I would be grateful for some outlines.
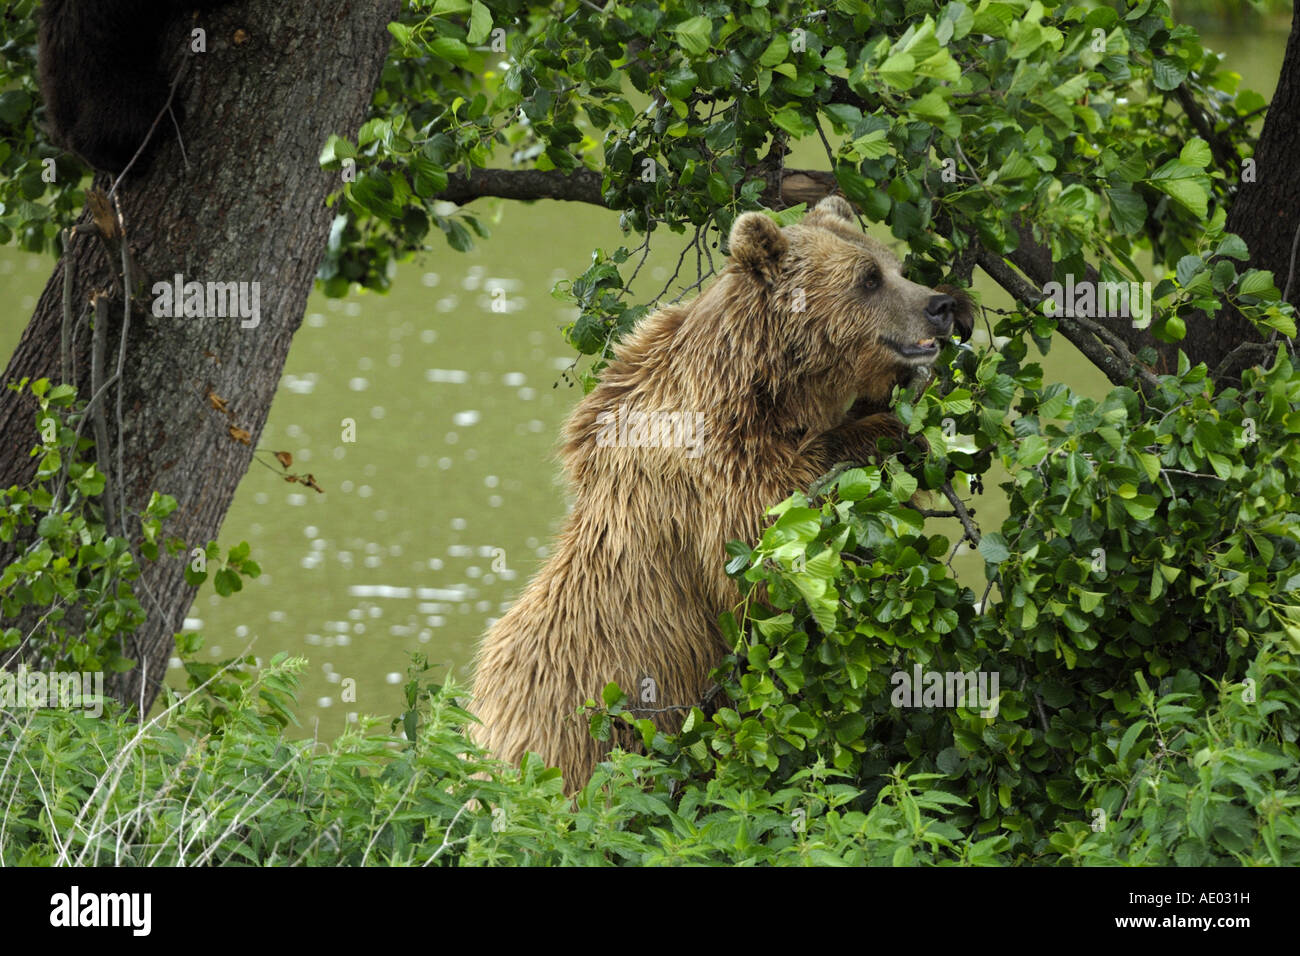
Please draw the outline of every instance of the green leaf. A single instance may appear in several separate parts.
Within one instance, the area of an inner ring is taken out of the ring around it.
[[[861,158],[874,160],[885,156],[890,150],[886,131],[882,129],[877,129],[853,141],[852,148]]]
[[[793,136],[800,138],[813,132],[813,126],[807,118],[792,108],[787,108],[779,111],[772,118],[775,124]]]
[[[1134,235],[1141,230],[1145,222],[1147,214],[1146,204],[1142,197],[1126,186],[1121,188],[1106,189],[1105,194],[1110,204],[1112,225],[1121,235]]]
[[[213,580],[214,588],[220,596],[227,597],[236,592],[242,590],[242,581],[239,575],[229,568],[223,568],[216,573]]]
[[[948,104],[937,91],[931,90],[909,105],[908,110],[910,114],[936,125],[940,125],[947,119],[951,112]]]
[[[879,472],[875,470],[869,472],[862,468],[854,468],[842,473],[838,480],[837,491],[840,498],[847,501],[856,501],[864,499],[880,487],[881,481]]]
[[[1017,460],[1023,467],[1033,467],[1038,465],[1046,456],[1049,450],[1046,441],[1039,435],[1032,434],[1025,437],[1020,443],[1017,453]]]
[[[908,53],[898,53],[887,58],[875,71],[876,75],[885,83],[898,89],[905,90],[910,88],[916,81],[915,68],[915,59]]]
[[[435,39],[428,45],[429,53],[455,63],[462,63],[468,60],[470,52],[465,43],[458,39],[444,36]]]
[[[1211,161],[1211,152],[1207,143],[1198,137],[1190,140],[1180,151],[1179,159],[1180,163],[1204,169]]]
[[[32,104],[32,97],[27,92],[20,90],[10,90],[0,94],[0,122],[16,127],[21,123],[24,116]]]
[[[1292,317],[1280,312],[1271,312],[1260,320],[1263,324],[1280,332],[1289,338],[1295,338],[1297,334],[1297,326]]]
[[[862,120],[862,113],[857,107],[850,104],[832,103],[821,106],[822,112],[831,118],[833,122],[840,126],[853,127]]]
[[[491,31],[493,23],[491,14],[486,6],[479,0],[473,0],[468,31],[466,40],[469,45],[479,45],[487,38]]]
[[[991,532],[983,535],[978,546],[978,550],[985,560],[993,564],[999,564],[1005,561],[1010,557],[1011,553],[1006,541],[1000,533]]]
[[[325,166],[349,158],[355,158],[357,154],[356,148],[347,140],[331,134],[322,150],[319,159],[320,165]]]
[[[1208,214],[1209,191],[1202,183],[1186,178],[1170,178],[1151,181],[1154,186],[1174,199],[1198,217],[1204,219]]]
[[[1230,257],[1242,261],[1248,260],[1249,254],[1246,243],[1238,236],[1234,234],[1228,234],[1218,244],[1215,254]]]
[[[1123,506],[1130,516],[1139,521],[1149,520],[1155,513],[1159,501],[1151,495],[1137,495],[1131,498],[1122,499]]]
[[[789,42],[783,33],[777,33],[759,59],[760,65],[766,68],[771,68],[781,63],[785,60],[790,49]]]
[[[1162,91],[1170,91],[1175,89],[1186,79],[1187,71],[1179,62],[1165,58],[1159,58],[1154,61],[1152,70],[1154,85]]]
[[[612,708],[625,696],[620,687],[616,682],[611,682],[606,684],[602,690],[602,700],[607,708]]]
[[[707,52],[710,46],[713,22],[709,17],[701,16],[695,16],[678,25],[674,31],[678,42],[687,53],[692,56],[699,56]]]
[[[1238,293],[1245,295],[1252,295],[1271,300],[1279,299],[1280,295],[1275,287],[1273,272],[1266,270],[1250,269],[1239,278],[1238,285]]]
[[[1117,748],[1116,756],[1120,764],[1127,764],[1127,756],[1147,726],[1147,721],[1140,719],[1133,723],[1124,734]]]

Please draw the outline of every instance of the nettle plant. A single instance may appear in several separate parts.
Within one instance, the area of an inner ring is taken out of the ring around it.
[[[72,386],[41,379],[10,384],[12,390],[27,390],[36,404],[35,424],[39,442],[30,453],[39,461],[29,484],[0,490],[0,541],[27,540],[23,553],[0,572],[0,612],[6,620],[17,620],[26,607],[42,610],[37,628],[25,633],[13,625],[0,630],[0,654],[6,659],[17,653],[31,668],[53,671],[127,671],[137,663],[129,655],[129,638],[148,613],[134,589],[142,560],[186,559],[186,581],[197,588],[213,573],[216,592],[226,597],[242,588],[243,578],[261,573],[246,542],[228,550],[224,557],[215,541],[200,550],[203,556],[186,555],[183,541],[163,536],[163,523],[178,508],[175,498],[155,491],[142,514],[129,516],[124,525],[137,530],[129,537],[107,526],[102,499],[106,486],[105,475],[95,460],[93,440],[81,434],[89,413]],[[251,657],[208,664],[193,659],[202,645],[201,634],[178,635],[177,642],[192,688],[206,683],[205,695],[216,716],[236,687],[250,680]]]

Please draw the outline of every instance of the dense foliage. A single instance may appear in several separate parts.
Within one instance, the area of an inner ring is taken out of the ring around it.
[[[450,687],[407,686],[416,730],[412,741],[369,719],[327,746],[283,737],[278,719],[305,661],[278,659],[221,700],[225,719],[219,731],[208,720],[207,688],[182,698],[171,695],[163,712],[143,726],[116,713],[101,719],[61,710],[27,711],[0,722],[0,860],[6,865],[326,865],[399,864],[411,865],[926,864],[1002,864],[1024,860],[1081,864],[1233,862],[1294,865],[1298,859],[1294,773],[1294,721],[1276,713],[1295,710],[1293,666],[1262,655],[1251,670],[1275,701],[1271,707],[1244,703],[1238,690],[1204,697],[1181,684],[1164,694],[1145,687],[1129,707],[1160,748],[1150,753],[1126,733],[1094,768],[1107,793],[1123,794],[1122,811],[1101,829],[1096,815],[1063,822],[1035,857],[1012,851],[1006,832],[971,833],[956,825],[972,812],[963,800],[941,786],[945,773],[889,772],[869,802],[836,770],[811,763],[771,789],[718,778],[667,783],[680,775],[652,757],[616,753],[572,801],[563,795],[558,773],[530,760],[518,771],[481,759],[458,731],[465,717]],[[1290,771],[1279,768],[1279,753],[1288,749]]]
[[[1294,311],[1278,291],[1292,280],[1249,267],[1246,244],[1224,231],[1225,213],[1250,165],[1250,117],[1263,106],[1161,2],[1069,6],[1032,0],[835,2],[526,3],[521,0],[420,0],[404,12],[372,114],[355,143],[332,138],[321,162],[347,172],[321,277],[327,293],[386,288],[396,263],[441,230],[456,249],[486,232],[473,214],[440,199],[508,152],[515,166],[619,211],[642,245],[595,253],[591,268],[560,290],[580,307],[568,339],[598,363],[641,313],[626,274],[660,226],[692,235],[699,281],[739,212],[780,203],[777,184],[793,141],[820,141],[839,189],[911,250],[908,268],[917,281],[968,280],[974,263],[999,263],[1034,239],[1050,252],[1053,275],[1140,283],[1154,269],[1150,342],[1179,343],[1190,324],[1236,309],[1270,337],[1270,355],[1229,388],[1196,360],[1157,368],[1155,348],[1113,352],[1128,380],[1097,401],[1045,380],[1030,350],[1047,351],[1064,327],[1024,282],[1005,283],[1018,302],[977,349],[949,345],[936,387],[899,398],[898,413],[915,438],[907,457],[845,470],[781,504],[757,546],[733,545],[730,567],[745,597],[722,621],[735,651],[715,674],[722,691],[672,738],[656,732],[613,686],[589,717],[598,737],[625,719],[641,729],[648,755],[615,754],[569,806],[556,773],[530,762],[519,772],[485,762],[463,738],[455,688],[408,684],[403,735],[371,723],[324,747],[281,737],[298,661],[277,661],[253,680],[233,669],[190,668],[195,692],[144,726],[56,711],[20,712],[0,719],[0,857],[4,862],[823,863],[1299,863],[1300,431]],[[101,485],[66,420],[43,445],[39,484],[70,475],[68,495],[11,488],[0,528],[37,527],[38,545],[0,578],[0,596],[8,603],[47,600],[71,587],[99,589],[105,634],[121,634],[138,613],[127,544],[108,535],[92,501]],[[39,160],[54,156],[35,131],[28,34],[5,19],[12,73],[0,73],[0,239],[46,249],[80,201],[76,175],[44,181]],[[986,564],[986,586],[977,593],[951,575],[952,540],[931,532],[911,499],[917,490],[968,496],[997,462],[1006,470],[1010,515],[1001,528],[966,529]],[[983,675],[992,699],[899,702],[899,674]],[[40,383],[42,406],[72,407],[72,393]],[[93,661],[117,667],[122,646],[100,640]],[[242,546],[227,556],[231,575],[252,562]],[[1204,136],[1189,132],[1185,106],[1197,106]]]
[[[36,626],[25,633],[12,624],[0,629],[0,653],[20,656],[33,669],[83,672],[128,670],[137,663],[129,655],[130,636],[148,613],[135,589],[142,560],[156,561],[164,551],[173,556],[184,550],[183,541],[162,536],[162,524],[178,505],[173,497],[155,492],[142,513],[123,523],[136,531],[130,535],[107,526],[102,499],[106,482],[101,464],[92,459],[93,442],[83,434],[92,413],[72,386],[42,380],[10,384],[15,391],[29,390],[36,405],[35,426],[42,443],[31,450],[38,466],[28,486],[0,489],[0,541],[29,540],[22,554],[0,572],[0,613],[6,622],[18,620],[26,607],[44,610]],[[243,578],[261,574],[246,542],[227,550],[224,560],[215,541],[187,555],[186,580],[196,587],[212,576],[216,593],[227,596],[242,589]],[[187,663],[191,676],[201,676],[209,665]],[[184,650],[194,642],[195,635],[177,637]]]
[[[1200,367],[1163,379],[1159,398],[1146,408],[1135,391],[1119,387],[1100,403],[1041,386],[1039,370],[1007,359],[1006,350],[990,364],[1021,397],[1021,415],[998,436],[997,451],[1010,473],[1011,514],[999,533],[985,533],[978,547],[1005,599],[985,604],[950,575],[951,541],[930,533],[910,502],[918,481],[897,468],[848,470],[812,501],[799,495],[783,504],[757,548],[736,547],[732,566],[743,585],[764,584],[768,601],[747,600],[727,622],[737,650],[720,677],[731,704],[709,718],[696,709],[678,740],[664,740],[643,721],[644,739],[678,767],[735,786],[777,790],[798,771],[834,767],[871,798],[886,787],[891,768],[931,775],[930,797],[945,798],[942,835],[1000,834],[1015,860],[1095,851],[1131,862],[1296,861],[1300,712],[1295,656],[1300,650],[1300,507],[1300,377],[1284,356],[1242,390],[1213,394]],[[894,694],[897,677],[923,672],[997,676],[991,699],[903,703]],[[995,374],[972,356],[956,372],[989,383]],[[945,408],[969,400],[954,389]]]

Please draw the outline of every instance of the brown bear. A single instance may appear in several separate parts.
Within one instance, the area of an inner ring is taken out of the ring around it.
[[[572,509],[551,555],[510,610],[488,631],[478,652],[471,710],[481,722],[470,735],[498,757],[516,763],[530,750],[561,769],[569,791],[582,787],[609,747],[592,738],[577,708],[616,681],[661,728],[672,732],[709,687],[708,673],[729,651],[717,626],[718,615],[738,603],[739,592],[724,570],[728,540],[756,542],[767,508],[808,485],[840,461],[866,462],[875,453],[877,439],[902,429],[888,408],[893,387],[934,361],[956,323],[967,337],[971,323],[964,299],[909,282],[889,249],[862,234],[845,199],[823,199],[798,225],[782,228],[763,213],[743,213],[730,233],[730,263],[713,284],[690,303],[667,307],[643,319],[619,348],[597,387],[577,405],[566,425],[562,457],[573,493]]]

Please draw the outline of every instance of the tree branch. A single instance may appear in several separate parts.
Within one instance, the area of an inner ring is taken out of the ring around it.
[[[1072,344],[1091,361],[1116,385],[1128,385],[1136,375],[1143,387],[1152,388],[1159,386],[1158,379],[1138,361],[1136,357],[1119,338],[1089,319],[1060,315],[1055,317],[1058,328]],[[981,248],[977,255],[977,262],[984,271],[1025,307],[1035,310],[1045,297],[1041,292],[1016,272],[1000,257]]]
[[[581,202],[601,206],[607,205],[602,194],[602,173],[584,168],[568,172],[559,170],[507,169],[478,169],[469,174],[454,172],[449,174],[447,187],[436,198],[464,205],[476,199],[490,197],[517,200],[550,199]]]
[[[437,195],[438,199],[464,205],[481,198],[497,198],[525,201],[543,199],[580,202],[603,207],[608,205],[602,191],[602,173],[583,168],[568,172],[557,170],[512,169],[475,169],[471,173],[455,172],[449,174],[447,187]],[[819,170],[782,168],[754,170],[763,175],[768,184],[761,196],[763,203],[773,209],[804,203],[811,205],[838,189],[834,174]]]
[[[1221,136],[1216,135],[1200,105],[1184,82],[1178,86],[1174,92],[1178,102],[1198,134],[1209,146],[1220,168],[1230,181],[1236,177],[1237,173],[1235,153],[1232,149],[1230,143],[1225,143]]]
[[[956,516],[962,524],[965,538],[970,541],[974,547],[978,547],[981,539],[981,534],[972,517],[965,505],[952,487],[951,482],[946,482],[940,489],[952,505]]]
[[[555,199],[607,206],[602,190],[602,174],[585,168],[573,171],[547,170],[478,169],[469,174],[450,173],[448,185],[437,198],[463,205],[480,198],[501,198],[517,200]],[[1119,331],[1087,318],[1057,316],[1059,331],[1116,385],[1127,385],[1136,376],[1144,389],[1155,387],[1159,380],[1134,357],[1135,344]],[[1044,297],[1036,285],[1050,280],[1052,269],[1049,251],[1034,240],[1028,223],[1020,222],[1021,242],[1016,251],[1008,257],[1015,270],[1001,257],[980,249],[975,256],[975,261],[1025,308],[1036,308]],[[811,205],[838,190],[833,173],[817,170],[779,168],[761,171],[769,184],[761,196],[768,207],[778,208],[805,203]],[[1089,266],[1088,275],[1095,279],[1098,273]],[[1027,281],[1015,269],[1030,277]]]

